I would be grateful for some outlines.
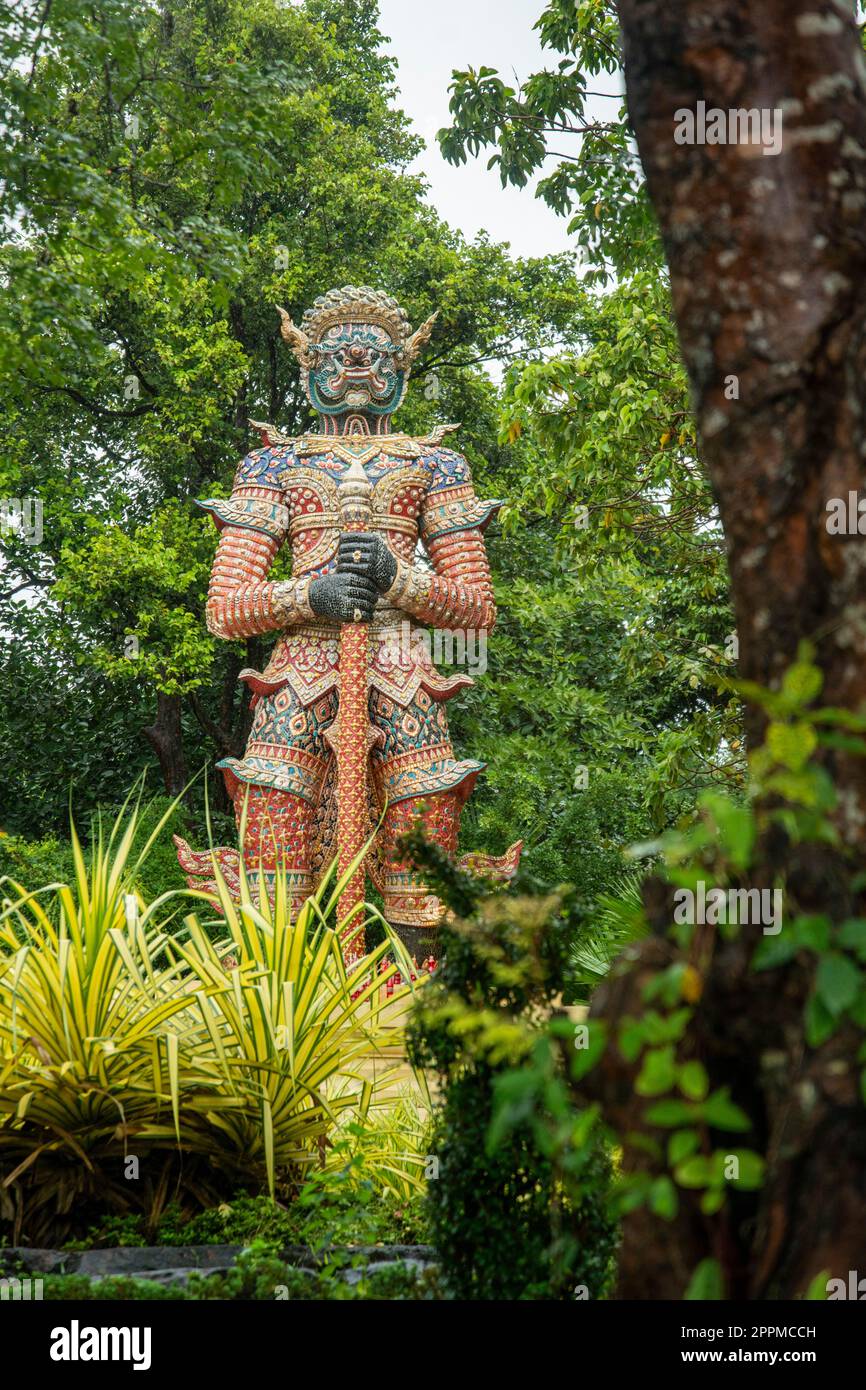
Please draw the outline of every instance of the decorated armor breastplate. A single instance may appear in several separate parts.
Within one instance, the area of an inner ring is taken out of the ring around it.
[[[270,426],[253,422],[261,432],[266,449],[245,459],[243,477],[230,499],[204,504],[221,523],[262,531],[291,545],[293,578],[326,574],[335,565],[340,530],[339,483],[354,460],[360,461],[372,486],[372,529],[382,532],[392,553],[411,564],[419,538],[426,543],[449,532],[484,526],[500,503],[478,501],[468,478],[441,479],[443,460],[454,456],[442,448],[442,439],[455,426],[441,426],[424,438],[401,435],[369,436],[343,436],[307,435],[289,439]],[[438,479],[440,491],[430,491]]]
[[[336,558],[340,523],[338,493],[340,479],[350,465],[330,452],[296,455],[282,477],[288,520],[288,537],[293,557],[293,575],[320,574],[331,568]],[[364,467],[372,486],[372,508],[371,529],[382,532],[390,549],[405,560],[411,561],[419,536],[418,518],[430,478],[430,466],[421,461],[378,454]]]
[[[316,616],[308,601],[310,584],[336,567],[341,526],[341,482],[353,466],[362,465],[371,486],[372,516],[368,526],[382,534],[398,565],[393,585],[377,601],[374,627],[386,619],[412,617],[430,625],[466,631],[487,630],[496,617],[482,531],[501,503],[476,498],[467,461],[441,441],[453,426],[441,426],[422,439],[401,435],[307,435],[288,439],[270,426],[258,425],[265,446],[250,453],[239,465],[231,497],[200,502],[224,532],[212,572],[208,606],[208,625],[216,635],[233,638],[281,628],[296,635],[302,627],[337,627],[330,619]],[[276,553],[288,541],[292,556],[292,578],[271,583],[267,577]],[[426,561],[416,554],[420,540],[426,552]]]

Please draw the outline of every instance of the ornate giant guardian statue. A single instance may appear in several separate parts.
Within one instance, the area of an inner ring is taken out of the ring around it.
[[[430,643],[413,639],[419,626],[486,634],[494,625],[495,608],[483,532],[502,503],[477,499],[466,460],[443,442],[453,425],[419,438],[392,432],[392,418],[405,396],[412,362],[433,331],[433,317],[414,333],[396,300],[369,288],[343,287],[317,299],[298,328],[282,309],[282,334],[300,363],[304,388],[319,420],[315,431],[293,439],[254,421],[264,443],[242,460],[229,498],[202,501],[220,531],[207,604],[208,629],[227,640],[278,633],[267,667],[240,673],[251,693],[255,716],[245,755],[220,762],[243,831],[244,864],[267,877],[286,870],[296,906],[306,899],[335,855],[344,870],[383,821],[373,847],[346,889],[341,906],[352,911],[362,899],[368,872],[384,901],[384,914],[419,961],[433,949],[442,908],[398,850],[399,837],[419,815],[429,836],[450,852],[456,851],[460,813],[484,764],[454,756],[445,703],[472,680],[467,674],[439,675],[429,656]],[[179,841],[179,856],[192,884],[201,887],[213,873],[210,854],[195,854]],[[474,868],[506,878],[516,867],[519,845],[498,860],[469,856]],[[268,579],[275,557],[286,542],[291,548],[291,579]],[[237,851],[215,851],[230,888],[237,886]]]

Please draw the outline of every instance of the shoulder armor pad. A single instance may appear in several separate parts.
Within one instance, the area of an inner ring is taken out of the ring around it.
[[[289,512],[284,505],[252,496],[242,497],[234,496],[228,499],[196,499],[196,505],[209,513],[220,530],[225,526],[229,525],[259,532],[281,541],[286,537],[289,524]]]
[[[250,419],[248,422],[251,428],[255,429],[261,436],[263,446],[267,447],[292,445],[296,440],[292,437],[284,434],[271,424]]]

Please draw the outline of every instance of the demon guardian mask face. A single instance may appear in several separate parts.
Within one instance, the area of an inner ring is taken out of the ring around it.
[[[437,315],[433,315],[413,334],[407,315],[394,298],[369,287],[346,286],[318,297],[298,328],[285,310],[280,309],[282,335],[294,352],[302,368],[302,384],[312,406],[325,421],[352,416],[373,417],[373,425],[395,413],[405,397],[412,363],[423,345],[428,341]]]

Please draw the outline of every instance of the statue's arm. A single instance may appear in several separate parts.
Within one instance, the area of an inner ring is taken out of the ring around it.
[[[281,582],[269,582],[267,576],[288,532],[288,513],[267,450],[259,450],[241,463],[230,499],[209,499],[199,503],[213,518],[221,534],[211,573],[206,610],[207,627],[215,636],[227,639],[245,638],[309,621],[315,616],[309,605],[310,575]]]
[[[420,533],[432,565],[432,570],[398,559],[396,577],[384,596],[391,603],[425,623],[461,630],[489,631],[495,623],[496,609],[483,529],[503,504],[497,501],[482,502],[475,496],[468,464],[461,456],[447,449],[440,452],[420,517]]]

